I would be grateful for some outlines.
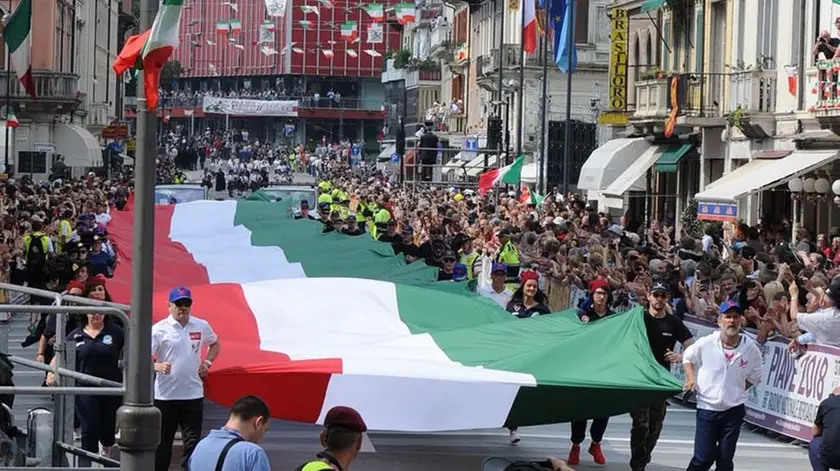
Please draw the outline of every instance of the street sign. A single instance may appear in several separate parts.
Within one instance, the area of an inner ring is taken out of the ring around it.
[[[478,140],[477,136],[472,138],[465,138],[464,143],[463,150],[463,154],[465,160],[469,160],[473,158],[477,157],[478,151]]]
[[[115,122],[104,128],[101,133],[101,137],[104,139],[114,139],[119,140],[128,139],[129,129],[128,123],[122,122]]]
[[[391,154],[391,162],[394,163],[399,163],[400,157],[398,153],[395,152]]]

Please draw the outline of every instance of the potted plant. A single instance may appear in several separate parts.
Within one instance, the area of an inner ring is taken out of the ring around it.
[[[741,104],[738,104],[735,109],[730,112],[727,117],[727,121],[730,126],[738,129],[743,132],[743,121],[746,113]]]
[[[411,60],[411,52],[405,49],[401,49],[395,54],[394,61],[394,67],[399,69],[408,66]]]

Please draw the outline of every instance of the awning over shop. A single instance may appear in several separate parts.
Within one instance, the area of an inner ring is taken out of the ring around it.
[[[97,167],[102,165],[102,152],[98,139],[86,129],[76,125],[65,123],[56,123],[54,129],[54,140],[58,153],[65,157],[65,164],[69,167]]]
[[[702,192],[698,193],[695,197],[699,205],[706,203],[715,203],[736,204],[739,199],[747,195],[778,186],[793,177],[813,171],[835,160],[838,156],[838,151],[796,151],[784,158],[770,161],[766,164],[751,166],[752,162],[726,175],[738,174],[728,178],[725,182],[711,186]]]
[[[460,151],[449,161],[443,166],[442,171],[443,174],[447,174],[452,171],[463,167],[467,164],[467,160],[463,158],[465,152]]]
[[[470,177],[476,177],[488,169],[496,166],[498,159],[498,154],[492,154],[488,156],[487,168],[485,167],[484,162],[485,154],[481,154],[472,160],[464,167],[466,170],[466,175]]]
[[[681,160],[688,152],[692,150],[694,146],[691,144],[683,144],[681,145],[674,145],[669,148],[660,155],[655,165],[656,171],[664,173],[676,173]]]
[[[663,7],[665,3],[665,0],[647,0],[641,4],[641,12],[647,12],[658,9]]]
[[[776,160],[760,159],[755,159],[733,170],[707,185],[704,190],[704,192],[711,190],[721,185],[743,178],[751,172],[757,172],[763,167],[772,164]],[[701,192],[694,198],[696,199],[703,193]]]
[[[391,159],[391,155],[396,152],[396,144],[389,144],[382,150],[378,156],[377,160],[383,161]]]
[[[578,189],[599,192],[605,189],[637,160],[639,156],[652,147],[649,141],[642,138],[621,138],[611,140],[593,151],[582,166],[578,183]],[[645,191],[644,183],[641,187],[633,187],[632,190]]]
[[[630,191],[646,191],[646,184],[645,173],[656,163],[666,146],[650,146],[621,174],[616,178],[610,184],[603,192],[604,196],[606,197],[604,202],[607,207],[620,208],[623,206],[623,196]]]

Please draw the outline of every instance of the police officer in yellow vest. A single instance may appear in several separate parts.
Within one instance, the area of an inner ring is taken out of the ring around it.
[[[321,444],[325,447],[324,451],[316,455],[317,459],[306,463],[297,468],[296,471],[346,471],[358,455],[362,445],[363,433],[367,431],[367,426],[358,412],[350,407],[336,406],[329,410],[324,421],[324,428],[320,435]]]
[[[510,228],[505,228],[500,231],[498,235],[501,247],[496,262],[503,263],[507,266],[506,283],[508,287],[515,291],[519,282],[520,262],[520,258],[518,249],[516,245],[512,240],[513,233]]]

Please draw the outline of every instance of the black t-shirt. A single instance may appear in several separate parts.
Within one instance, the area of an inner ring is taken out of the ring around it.
[[[671,314],[667,314],[663,317],[659,318],[653,316],[648,312],[644,312],[645,325],[651,350],[657,362],[661,364],[665,368],[670,370],[670,363],[664,358],[668,350],[673,350],[677,342],[683,344],[687,341],[692,338],[692,334],[680,319]]]
[[[381,242],[394,243],[403,241],[402,240],[402,238],[399,234],[395,234],[391,235],[386,232],[378,235],[377,240]]]
[[[827,47],[826,43],[822,42],[818,47],[817,54],[823,53],[827,59],[831,59],[834,55],[834,51],[833,51]],[[831,37],[827,42],[830,45],[836,48],[836,47],[840,46],[840,38]]]
[[[454,278],[452,273],[447,273],[440,269],[438,273],[437,281],[450,281]]]
[[[96,376],[114,381],[122,381],[122,372],[119,366],[120,355],[125,342],[124,333],[121,328],[111,323],[106,323],[100,333],[93,339],[79,326],[67,335],[66,340],[76,347],[76,355],[77,371],[86,374]]]
[[[598,321],[615,313],[607,307],[606,313],[602,316],[597,314],[591,304],[586,310],[578,310],[578,316],[581,321],[585,323],[593,322]]]
[[[550,309],[545,304],[541,303],[529,308],[524,305],[521,300],[510,300],[506,308],[506,310],[519,318],[528,318],[551,313]]]
[[[840,396],[831,394],[821,402],[816,415],[815,424],[822,428],[823,446],[820,454],[827,466],[831,468],[840,468],[840,447],[838,441],[840,438]]]

